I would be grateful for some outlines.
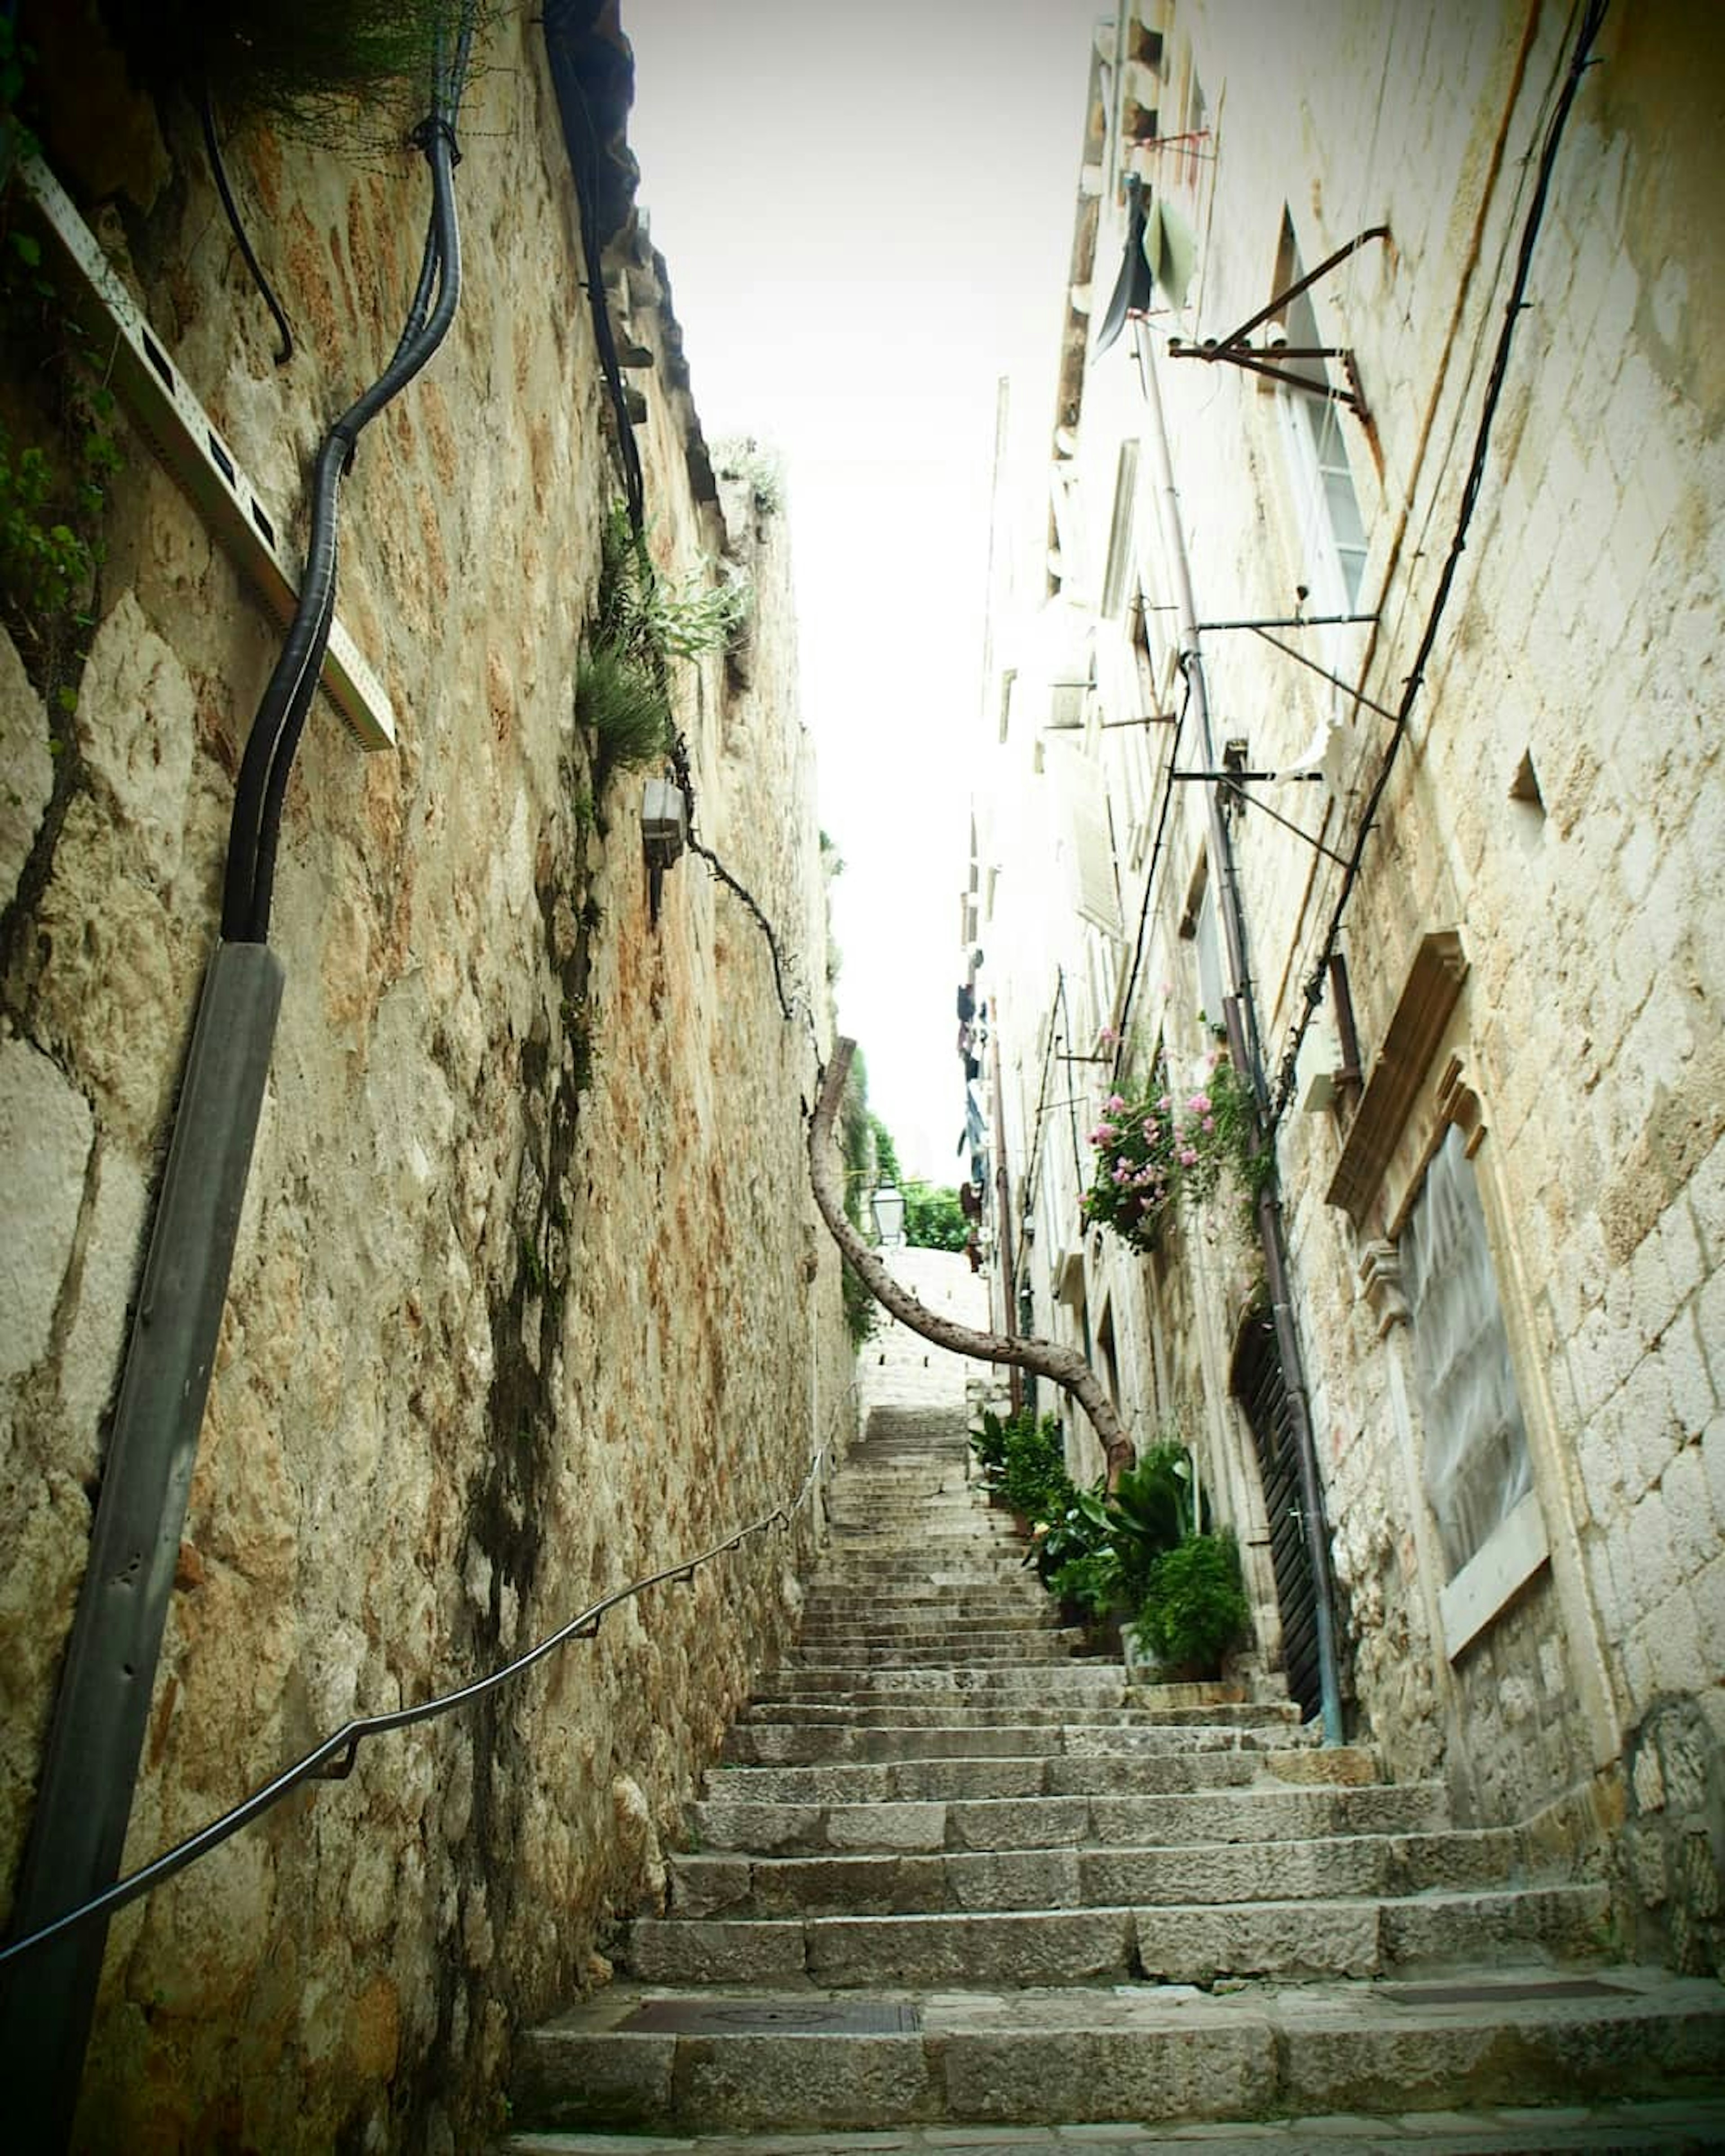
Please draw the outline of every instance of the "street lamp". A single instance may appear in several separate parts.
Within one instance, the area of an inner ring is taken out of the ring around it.
[[[876,1185],[872,1195],[872,1209],[880,1245],[884,1248],[897,1248],[902,1244],[906,1206],[905,1196],[891,1183]]]

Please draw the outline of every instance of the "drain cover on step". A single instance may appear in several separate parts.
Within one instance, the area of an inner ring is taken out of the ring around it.
[[[1628,1995],[1623,1988],[1589,1978],[1452,1984],[1441,1984],[1384,1986],[1384,1995],[1396,2004],[1411,2006],[1503,2003],[1548,1999],[1621,1999]]]
[[[647,2001],[617,2026],[623,2031],[701,2035],[743,2033],[834,2034],[916,2033],[922,2025],[918,2007],[860,1999],[835,2001],[816,1999],[749,2000],[671,1999]]]

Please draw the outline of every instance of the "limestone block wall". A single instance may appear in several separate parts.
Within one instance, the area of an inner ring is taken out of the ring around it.
[[[394,704],[398,750],[364,757],[320,701],[289,789],[272,932],[288,980],[127,1843],[128,1869],[220,1811],[350,1717],[413,1702],[506,1660],[607,1590],[712,1544],[788,1499],[850,1397],[836,1263],[805,1188],[801,1101],[812,1096],[825,953],[809,751],[798,715],[784,520],[714,495],[660,267],[626,229],[615,248],[629,336],[652,352],[640,442],[656,556],[676,575],[726,548],[758,593],[747,670],[716,654],[675,670],[701,833],[775,924],[797,1012],[783,1018],[761,931],[697,857],[670,870],[652,924],[634,779],[600,793],[572,696],[605,511],[619,494],[581,268],[576,203],[537,27],[506,17],[468,100],[456,184],[468,259],[460,313],[434,365],[365,438],[345,493],[339,613]],[[363,1748],[352,1779],[304,1794],[115,1922],[81,2114],[87,2145],[473,2148],[490,2124],[513,2027],[603,1974],[607,1927],[663,1885],[657,1854],[757,1666],[783,1642],[817,1526],[809,1512],[676,1587],[661,1588],[479,1708]],[[234,771],[278,634],[140,439],[127,436],[74,716],[50,712],[10,639],[0,639],[0,1877],[9,1897],[85,1546],[143,1240],[203,967],[213,944]],[[301,342],[288,369],[232,250],[186,112],[176,109],[112,200],[87,204],[115,260],[263,495],[292,526],[319,431],[389,355],[409,295],[427,206],[417,160],[369,169],[249,127],[231,148],[242,195]]]
[[[1366,1724],[1401,1773],[1444,1768],[1478,1818],[1528,1817],[1556,1804],[1573,1852],[1630,1813],[1642,1942],[1700,1967],[1717,1960],[1717,1892],[1690,1883],[1718,1870],[1718,1740],[1725,1724],[1725,1517],[1718,1506],[1717,1204],[1725,1104],[1719,998],[1703,957],[1722,868],[1717,664],[1702,624],[1719,609],[1720,385],[1695,328],[1718,273],[1692,204],[1719,176],[1719,146],[1692,85],[1718,64],[1715,33],[1661,8],[1608,21],[1557,167],[1467,552],[1342,937],[1366,1070],[1385,1046],[1422,937],[1453,928],[1466,963],[1454,1011],[1430,1046],[1376,1210],[1354,1229],[1327,1199],[1349,1131],[1348,1110],[1290,1116],[1281,1152],[1354,1684]],[[1219,122],[1215,228],[1268,232],[1285,200],[1311,260],[1379,220],[1393,234],[1317,288],[1319,322],[1356,353],[1373,419],[1343,429],[1370,549],[1364,591],[1381,615],[1353,652],[1378,701],[1394,705],[1450,533],[1527,195],[1524,152],[1539,141],[1573,24],[1560,10],[1294,10],[1283,30],[1302,44],[1301,105],[1279,122],[1219,9],[1191,13],[1198,66],[1228,89]],[[1447,1645],[1406,1328],[1366,1292],[1361,1269],[1373,1239],[1393,1234],[1447,1078],[1476,1096],[1474,1157],[1550,1554],[1467,1645]],[[1214,398],[1204,469],[1239,490],[1235,510],[1195,509],[1204,612],[1250,611],[1291,586],[1302,558],[1271,398]],[[1238,847],[1271,1049],[1285,1036],[1335,891],[1334,872],[1247,814]],[[1275,766],[1312,721],[1286,695],[1291,670],[1218,641],[1214,682],[1250,723],[1254,762]],[[1385,723],[1361,711],[1326,835],[1349,837]],[[1262,268],[1218,244],[1214,329],[1268,296]],[[1667,1743],[1682,1762],[1675,1803],[1652,1766],[1635,1790],[1625,1763]],[[1281,550],[1285,583],[1264,582],[1264,539]]]
[[[1323,750],[1322,781],[1251,792],[1230,833],[1266,1051],[1278,1079],[1364,815],[1372,822],[1340,933],[1368,1097],[1324,1086],[1343,1060],[1327,980],[1277,1140],[1295,1306],[1330,1521],[1351,1721],[1401,1776],[1445,1775],[1465,1817],[1537,1820],[1559,1861],[1615,1865],[1638,1944],[1697,1968],[1718,1965],[1725,1716],[1725,1517],[1719,1472],[1725,1049],[1710,947],[1725,855],[1714,624],[1722,600],[1720,371],[1701,326],[1718,305],[1719,261],[1700,204],[1721,182],[1721,138],[1701,86],[1720,80],[1719,33],[1676,4],[1609,12],[1553,170],[1467,542],[1387,790],[1372,792],[1463,506],[1464,481],[1577,18],[1558,6],[1294,5],[1270,12],[1180,0],[1125,12],[1164,131],[1194,131],[1194,150],[1087,138],[1102,191],[1079,212],[1068,349],[1117,272],[1126,215],[1116,175],[1132,160],[1192,245],[1186,306],[1155,294],[1150,323],[1199,620],[1214,624],[1340,611],[1332,514],[1300,408],[1271,381],[1172,356],[1168,339],[1221,338],[1263,311],[1291,276],[1383,226],[1311,290],[1319,341],[1351,354],[1369,414],[1337,423],[1364,544],[1358,626],[1289,630],[1282,640],[1368,692],[1373,710],[1251,635],[1218,627],[1202,638],[1216,753],[1242,740],[1248,769],[1273,773]],[[1102,355],[1063,376],[1055,562],[1061,599],[1091,621],[1085,750],[1106,780],[1125,937],[1066,917],[1064,1044],[1086,1053],[1103,1022],[1189,1056],[1206,991],[1197,911],[1209,840],[1199,788],[1178,788],[1164,829],[1156,813],[1173,730],[1112,724],[1183,702],[1171,624],[1175,593],[1145,406],[1124,342]],[[1538,1528],[1461,1621],[1425,1471],[1442,1430],[1425,1427],[1396,1250],[1432,1151],[1450,1119],[1465,1130],[1527,1440]],[[1239,1276],[1227,1265],[1141,1261],[1092,1235],[1084,1250],[1087,1312],[1151,1350],[1148,1392],[1167,1401],[1183,1368],[1199,1376],[1248,1528],[1253,1448],[1227,1389]],[[1014,1174],[1023,1174],[1054,995],[1053,968],[1016,958],[996,1004]],[[1039,893],[1014,892],[1039,781],[1009,706],[1018,757],[978,881],[1001,891],[985,933],[993,963]],[[1348,1210],[1333,1188],[1366,1116],[1371,1172]],[[1123,534],[1144,607],[1119,606]],[[1070,1219],[1044,1219],[1040,1233],[1061,1251],[1078,1240]]]

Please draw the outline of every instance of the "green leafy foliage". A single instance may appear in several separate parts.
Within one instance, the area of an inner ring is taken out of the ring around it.
[[[988,1481],[1012,1510],[1033,1521],[1046,1522],[1063,1517],[1076,1493],[1065,1466],[1063,1442],[1058,1422],[1051,1414],[1039,1417],[1027,1409],[1004,1419],[985,1410],[981,1427],[971,1433],[971,1443]]]
[[[76,673],[75,644],[95,568],[102,557],[100,524],[111,476],[121,467],[116,398],[105,384],[87,334],[66,310],[44,267],[42,242],[24,221],[26,198],[8,172],[0,198],[0,345],[8,362],[0,388],[0,608],[43,692],[67,709],[77,701],[64,677]],[[14,153],[31,146],[34,139],[17,113],[30,55],[7,24],[0,38],[0,142]]]
[[[1160,1056],[1146,1091],[1132,1101],[1116,1092],[1105,1101],[1102,1116],[1088,1136],[1097,1153],[1094,1178],[1081,1202],[1088,1223],[1106,1226],[1137,1250],[1154,1250],[1168,1219],[1183,1199],[1199,1205],[1211,1199],[1225,1180],[1232,1183],[1247,1204],[1255,1201],[1273,1164],[1270,1151],[1256,1152],[1255,1105],[1249,1085],[1217,1050],[1206,1084],[1183,1095],[1174,1092]]]
[[[901,1181],[901,1171],[895,1142],[886,1127],[879,1116],[871,1113],[869,1118],[869,1125],[874,1147],[874,1160],[876,1174],[880,1181],[897,1185]]]
[[[955,1188],[937,1188],[913,1177],[902,1185],[906,1203],[905,1240],[908,1246],[957,1251],[964,1249],[970,1228],[963,1215]]]
[[[1250,1615],[1243,1584],[1238,1548],[1231,1533],[1194,1533],[1155,1560],[1137,1619],[1138,1635],[1166,1669],[1191,1676],[1214,1673],[1223,1656],[1244,1632]]]
[[[745,630],[752,608],[752,590],[747,578],[720,572],[716,563],[706,562],[678,585],[667,583],[655,565],[644,540],[635,536],[625,505],[616,503],[608,515],[602,531],[599,613],[595,640],[629,654],[650,670],[662,672],[668,659],[694,657],[728,648]]]
[[[283,133],[331,147],[393,148],[425,112],[439,39],[452,40],[461,13],[459,0],[298,0],[285,8],[263,0],[105,0],[104,12],[138,78],[157,90],[207,82],[223,115],[256,114]],[[495,8],[479,8],[480,23]]]
[[[93,567],[91,545],[55,514],[54,481],[47,455],[39,446],[17,448],[3,425],[0,425],[0,587],[4,588],[8,608],[39,619],[59,613],[84,588]]]
[[[740,481],[750,489],[754,508],[762,516],[776,513],[785,506],[785,476],[783,461],[778,452],[750,435],[722,440],[716,445],[713,454],[716,470],[721,477]]]

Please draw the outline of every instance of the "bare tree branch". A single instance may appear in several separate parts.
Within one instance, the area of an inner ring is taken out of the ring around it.
[[[1049,1340],[977,1331],[933,1313],[912,1292],[898,1282],[845,1214],[831,1130],[855,1045],[842,1038],[836,1042],[819,1101],[810,1121],[809,1146],[811,1183],[818,1206],[834,1240],[875,1298],[891,1315],[937,1345],[971,1358],[1022,1367],[1046,1378],[1071,1394],[1088,1417],[1104,1449],[1111,1487],[1135,1460],[1135,1448],[1097,1376],[1080,1354]]]

